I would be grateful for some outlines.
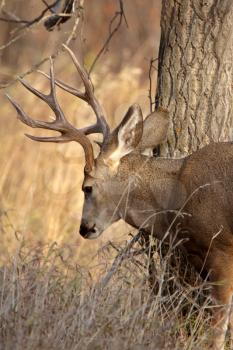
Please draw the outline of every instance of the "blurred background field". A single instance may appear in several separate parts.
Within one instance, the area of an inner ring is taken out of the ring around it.
[[[15,233],[28,242],[42,245],[56,241],[61,246],[69,247],[69,254],[86,264],[95,254],[98,248],[111,238],[121,240],[133,229],[122,223],[115,224],[97,241],[86,242],[78,235],[83,199],[81,188],[83,173],[83,156],[81,147],[75,143],[60,145],[34,143],[23,135],[30,131],[16,119],[16,113],[4,96],[4,92],[10,93],[21,105],[26,112],[35,118],[44,120],[51,117],[52,111],[34,96],[28,93],[19,83],[15,83],[5,89],[1,89],[0,96],[1,115],[0,120],[0,194],[1,238],[0,253],[2,261],[9,258],[16,247]],[[157,56],[160,32],[159,28],[160,0],[134,1],[126,0],[124,4],[128,27],[124,23],[113,39],[108,50],[97,63],[92,75],[96,94],[106,110],[112,127],[117,124],[130,104],[137,102],[141,104],[145,115],[149,112],[148,87],[149,87],[148,72],[150,59]],[[8,84],[14,78],[30,69],[36,63],[53,52],[60,43],[64,41],[73,23],[66,22],[59,31],[47,32],[42,24],[38,24],[10,46],[1,51],[0,85]],[[77,54],[83,56],[86,66],[89,67],[107,37],[109,23],[118,7],[118,2],[111,0],[92,0],[85,4],[83,39],[77,38],[71,47]],[[59,100],[66,115],[78,127],[93,121],[93,113],[85,104],[60,90],[58,92]],[[12,0],[7,2],[6,8],[24,19],[34,18],[43,8],[43,2],[32,0],[25,5],[25,1]],[[63,52],[55,61],[56,76],[76,86],[81,84],[69,57]],[[11,37],[16,24],[0,22],[0,49]],[[48,81],[38,73],[32,73],[25,78],[43,92],[48,91]],[[33,134],[41,135],[41,130],[31,130]],[[47,63],[40,68],[48,72]]]

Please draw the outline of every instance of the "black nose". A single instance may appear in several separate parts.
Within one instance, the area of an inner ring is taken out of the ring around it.
[[[80,228],[80,233],[82,237],[86,238],[89,235],[87,234],[94,233],[95,233],[95,223],[91,228],[87,228],[89,227],[86,225],[87,224],[81,223]]]
[[[82,237],[86,237],[89,231],[88,227],[84,224],[81,224],[80,227],[80,233]]]

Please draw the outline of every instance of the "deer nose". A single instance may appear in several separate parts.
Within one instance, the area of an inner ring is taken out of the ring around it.
[[[88,226],[86,224],[82,223],[81,223],[80,227],[80,231],[79,231],[81,236],[85,238],[87,238],[90,233],[95,233],[95,225],[92,226],[94,227],[88,228]]]
[[[88,227],[84,224],[82,223],[80,226],[80,231],[79,231],[81,236],[85,238],[87,235],[89,231]]]

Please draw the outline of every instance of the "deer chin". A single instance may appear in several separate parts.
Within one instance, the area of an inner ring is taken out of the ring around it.
[[[85,237],[85,239],[92,240],[98,238],[103,232],[104,231],[97,229],[99,228],[94,227],[96,228],[94,230],[96,231],[88,233]]]

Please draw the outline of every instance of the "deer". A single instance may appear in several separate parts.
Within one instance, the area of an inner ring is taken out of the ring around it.
[[[213,285],[211,290],[212,300],[218,307],[213,308],[212,318],[213,332],[211,339],[210,350],[223,350],[228,325],[233,339],[233,313],[231,309],[233,287],[233,142],[211,143],[182,158],[173,159],[146,155],[146,150],[150,150],[163,143],[166,139],[169,127],[169,113],[166,109],[158,108],[144,119],[139,105],[135,103],[129,109],[117,127],[111,131],[107,121],[106,113],[95,95],[93,86],[87,71],[71,49],[63,45],[65,51],[70,57],[84,85],[84,92],[60,80],[55,79],[53,58],[50,59],[50,74],[41,72],[50,81],[50,92],[47,96],[34,88],[24,79],[18,79],[26,89],[48,104],[56,118],[50,122],[32,119],[11,96],[6,95],[17,112],[19,120],[31,128],[39,128],[59,132],[59,136],[38,137],[26,134],[33,141],[63,143],[74,141],[82,146],[85,158],[84,177],[82,188],[84,195],[84,200],[80,231],[81,237],[92,240],[98,237],[112,224],[121,219],[137,229],[142,229],[159,240],[166,240],[170,236],[177,240],[183,240],[182,246],[189,261],[200,274],[207,273]],[[83,128],[75,128],[66,118],[58,102],[56,95],[57,86],[90,105],[95,115],[96,122]],[[87,136],[91,134],[102,134],[102,142],[98,143],[100,148],[98,156],[94,157],[93,145]],[[178,234],[175,227],[179,224]],[[178,214],[184,211],[184,215]]]

